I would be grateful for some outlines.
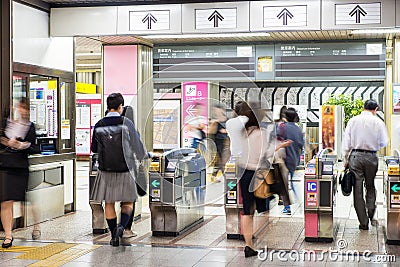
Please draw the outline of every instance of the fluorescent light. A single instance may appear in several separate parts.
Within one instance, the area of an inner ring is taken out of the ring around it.
[[[86,53],[76,53],[76,56],[100,56],[103,54],[99,53],[92,53],[88,52]]]
[[[383,34],[388,33],[386,34],[395,33],[400,33],[400,28],[393,28],[389,29],[368,29],[362,30],[364,29],[359,30],[355,30],[351,31],[351,34]]]
[[[93,67],[97,66],[101,67],[101,64],[99,63],[84,63],[80,64],[76,64],[77,67]]]
[[[270,34],[265,32],[255,32],[253,33],[224,33],[208,34],[210,33],[202,34],[183,34],[165,35],[161,34],[157,35],[147,35],[141,36],[142,38],[151,39],[170,39],[168,38],[175,39],[197,38],[230,38],[235,37],[239,38],[244,37],[266,37],[270,36]]]

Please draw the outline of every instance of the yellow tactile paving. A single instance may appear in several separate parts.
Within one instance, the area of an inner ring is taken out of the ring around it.
[[[37,248],[37,249],[32,250],[24,254],[18,256],[16,259],[37,260],[42,260],[50,257],[53,255],[57,254],[70,248],[74,246],[76,246],[76,244],[55,243],[46,246],[38,247]]]
[[[21,253],[25,253],[29,252],[38,248],[38,247],[19,246],[12,246],[11,248],[7,248],[7,249],[0,248],[0,252],[8,252]]]
[[[92,245],[80,244],[73,247],[67,249],[61,252],[43,260],[37,262],[30,265],[28,266],[33,267],[53,267],[61,266],[78,258],[102,246],[98,245]]]

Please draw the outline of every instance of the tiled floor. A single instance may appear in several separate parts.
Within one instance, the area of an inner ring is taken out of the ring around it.
[[[251,259],[244,258],[243,252],[244,242],[239,240],[230,240],[226,238],[226,221],[223,203],[223,182],[207,185],[206,203],[204,222],[178,237],[152,237],[151,232],[151,220],[147,197],[143,199],[143,209],[142,218],[136,222],[134,228],[138,233],[137,237],[125,240],[122,246],[115,248],[108,245],[110,238],[109,234],[99,235],[93,235],[91,227],[91,211],[88,202],[88,162],[79,162],[77,174],[77,211],[56,219],[41,223],[42,235],[41,240],[34,242],[30,241],[32,228],[14,230],[15,246],[44,246],[54,242],[66,242],[80,244],[97,244],[103,246],[72,261],[65,266],[181,266],[278,266],[282,265],[305,266],[366,266],[383,266],[376,257],[371,260],[375,262],[367,262],[361,257],[360,262],[349,261],[345,259],[338,259],[325,253],[336,249],[336,240],[343,239],[348,246],[339,253],[356,250],[361,253],[370,251],[375,255],[400,255],[400,248],[396,246],[389,246],[384,243],[382,179],[378,177],[376,181],[378,196],[377,200],[378,204],[377,218],[381,224],[377,227],[372,227],[367,231],[359,231],[358,222],[352,203],[352,196],[345,197],[339,192],[336,196],[334,217],[339,226],[338,237],[333,243],[310,243],[304,241],[303,182],[302,172],[296,173],[294,185],[298,195],[296,200],[293,194],[292,216],[288,216],[281,213],[282,206],[278,206],[276,201],[274,201],[264,230],[256,237],[255,242],[258,248],[268,248],[268,254],[264,261],[255,257]],[[0,263],[9,266],[26,266],[37,261],[14,259],[21,253],[4,252],[0,250]],[[321,261],[317,259],[295,261],[296,255],[302,252],[311,250],[316,252]],[[279,250],[280,254],[271,254],[274,250]],[[391,266],[397,266],[394,262]]]

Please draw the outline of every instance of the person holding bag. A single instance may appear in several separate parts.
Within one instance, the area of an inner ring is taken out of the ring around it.
[[[4,242],[2,244],[2,248],[11,248],[13,240],[12,234],[13,214],[13,205],[15,201],[25,201],[25,194],[28,186],[29,170],[29,166],[28,155],[40,152],[36,143],[36,136],[35,127],[33,123],[29,121],[29,113],[30,109],[28,100],[25,98],[21,98],[14,108],[14,116],[5,120],[2,125],[4,130],[1,134],[0,141],[0,190],[1,212],[1,219],[5,234]]]
[[[108,111],[107,115],[96,124],[94,129],[91,149],[95,153],[99,153],[99,163],[98,172],[91,193],[91,199],[100,202],[105,201],[105,212],[107,223],[111,232],[112,236],[110,243],[113,246],[119,246],[119,241],[131,217],[133,210],[133,204],[138,196],[138,192],[136,182],[136,166],[135,159],[139,160],[143,160],[147,158],[147,154],[132,121],[127,118],[121,116],[123,109],[123,96],[118,93],[112,93],[107,98],[107,107]],[[122,202],[121,209],[121,222],[117,225],[117,218],[115,208],[115,202]]]
[[[256,209],[260,213],[266,211],[266,200],[254,196],[254,182],[256,170],[261,168],[261,165],[266,164],[271,165],[275,149],[275,140],[271,137],[274,130],[273,124],[266,128],[260,128],[259,120],[256,116],[260,114],[258,111],[258,106],[253,103],[251,108],[246,102],[241,102],[236,105],[235,110],[238,117],[232,119],[227,122],[227,130],[231,140],[231,151],[233,155],[238,155],[239,174],[241,177],[239,182],[243,201],[243,215],[241,219],[241,225],[246,245],[244,251],[246,257],[258,256],[258,252],[254,248],[252,239],[253,233],[253,216]]]

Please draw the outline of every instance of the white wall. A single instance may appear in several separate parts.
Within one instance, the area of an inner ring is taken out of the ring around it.
[[[74,43],[72,37],[49,37],[49,14],[45,12],[17,3],[13,1],[13,61],[16,62],[31,64],[49,68],[73,72],[73,51]]]

